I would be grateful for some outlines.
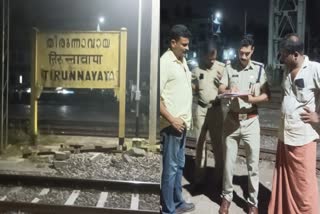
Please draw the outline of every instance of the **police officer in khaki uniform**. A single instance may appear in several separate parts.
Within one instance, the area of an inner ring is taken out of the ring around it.
[[[242,94],[243,96],[236,97],[232,96],[228,98],[230,102],[229,111],[224,122],[224,160],[224,172],[223,179],[222,202],[219,211],[220,214],[227,214],[231,202],[233,198],[233,172],[236,162],[239,142],[243,142],[246,154],[246,158],[248,173],[248,191],[249,195],[248,200],[248,213],[258,213],[258,202],[259,172],[260,130],[258,115],[257,103],[269,100],[269,91],[265,72],[262,64],[251,60],[251,57],[254,51],[254,42],[251,36],[245,36],[241,41],[237,60],[226,66],[225,72],[220,82],[219,93],[227,93]]]
[[[200,184],[203,182],[205,175],[205,170],[207,158],[206,140],[208,131],[213,147],[214,151],[216,175],[215,180],[221,182],[223,165],[222,162],[222,122],[222,113],[219,99],[217,99],[219,80],[224,71],[225,65],[222,63],[216,60],[217,54],[217,50],[208,44],[201,58],[200,66],[193,69],[193,88],[195,91],[198,99],[196,108],[195,129],[197,144],[195,168],[196,167],[194,179],[196,185]]]

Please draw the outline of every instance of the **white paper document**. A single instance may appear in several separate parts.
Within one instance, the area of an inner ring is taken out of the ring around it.
[[[225,93],[218,95],[218,98],[222,99],[225,98],[240,97],[246,96],[250,95],[250,93],[244,92],[234,92],[232,93]]]

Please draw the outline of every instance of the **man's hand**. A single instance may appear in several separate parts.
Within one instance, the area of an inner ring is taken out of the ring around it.
[[[185,127],[185,126],[184,122],[181,118],[177,117],[175,118],[171,121],[171,125],[180,133],[182,133],[184,131]]]
[[[300,116],[301,120],[305,123],[315,124],[319,123],[320,119],[319,118],[319,114],[318,116],[317,112],[310,112],[312,111],[308,108],[310,107],[304,107],[304,110],[307,111],[300,114]]]
[[[254,99],[252,95],[250,95],[246,96],[240,97],[244,102],[252,104],[253,103],[253,99]]]
[[[224,91],[224,93],[235,93],[239,92],[239,91],[238,87],[235,86],[231,87],[231,88]]]
[[[235,93],[239,92],[239,90],[237,86],[232,86],[230,89],[231,93]]]
[[[177,117],[173,117],[167,110],[165,105],[161,99],[160,100],[160,112],[161,116],[163,116],[173,127],[175,129],[180,133],[184,133],[183,132],[186,127],[184,122],[181,118]]]

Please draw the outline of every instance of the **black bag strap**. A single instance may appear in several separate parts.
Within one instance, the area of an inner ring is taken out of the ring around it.
[[[260,66],[258,76],[256,83],[260,83],[260,79],[262,71],[262,66]]]

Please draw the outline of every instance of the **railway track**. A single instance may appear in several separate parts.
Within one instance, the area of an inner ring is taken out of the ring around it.
[[[264,160],[275,161],[276,159],[276,150],[272,149],[262,148],[260,148],[260,158]],[[277,136],[277,129],[273,128],[263,127],[261,129],[261,135],[273,136]],[[187,139],[186,146],[187,148],[194,149],[196,148],[196,142],[195,138],[192,138],[188,137]],[[241,144],[239,147],[238,155],[243,156],[245,156],[245,149]],[[320,158],[318,153],[317,159],[316,162],[317,160],[316,166],[317,170],[320,170]],[[212,152],[213,150],[211,144],[209,144],[208,147]]]
[[[22,175],[0,174],[0,213],[11,212],[39,214],[50,214],[52,213],[67,214],[75,213],[80,214],[98,214],[102,213],[107,214],[111,213],[120,214],[126,214],[143,213],[152,214],[159,213],[159,199],[153,202],[149,200],[155,195],[159,195],[160,187],[160,183],[128,181],[100,180],[91,180],[68,178]],[[148,208],[153,203],[155,207]]]
[[[43,121],[39,126],[41,133],[45,133],[65,135],[93,136],[110,137],[115,137],[117,132],[117,128],[113,127],[103,127],[101,123],[97,126],[93,124],[89,124],[88,126],[73,125],[75,124],[70,122],[67,123],[59,121]],[[262,159],[275,161],[276,150],[272,149],[260,148],[260,156]],[[261,135],[276,137],[278,134],[278,129],[276,128],[265,127],[261,127]],[[195,148],[195,140],[191,138],[188,138],[187,147],[191,148]],[[240,155],[245,153],[244,149],[241,145],[239,148],[239,153]],[[317,158],[317,169],[320,169],[320,155]],[[127,137],[134,137],[134,131],[130,132],[133,134],[127,134]],[[141,135],[143,138],[143,133]]]
[[[114,137],[118,135],[118,124],[112,124],[105,122],[80,121],[74,121],[52,120],[40,120],[38,126],[41,134],[46,134],[69,135],[85,136],[104,137]],[[18,129],[27,130],[30,125],[28,119],[11,119],[10,122],[15,125],[15,128]],[[126,125],[126,137],[135,137],[135,126],[131,125]],[[140,137],[148,137],[148,133],[143,130],[139,130]]]
[[[93,128],[91,129],[87,127],[73,126],[55,125],[51,125],[49,130],[47,127],[41,126],[40,127],[40,131],[43,133],[47,133],[64,135],[68,135],[89,136],[95,136],[108,137],[112,137],[116,136],[116,130],[109,129],[101,127],[99,128],[100,127]],[[273,136],[277,136],[278,132],[278,129],[274,128],[265,127],[261,127],[261,135]],[[127,136],[130,137],[130,136],[131,135]]]
[[[277,135],[278,137],[278,129],[276,128],[265,127],[261,127],[260,132],[261,135],[272,136],[276,137]]]
[[[73,121],[41,121],[39,124],[39,128],[41,133],[48,134],[71,135],[86,136],[109,137],[113,137],[117,136],[118,130],[118,126],[111,126],[106,123],[93,123],[83,122],[79,124]],[[277,128],[261,127],[261,135],[273,136],[277,136]],[[133,127],[132,130],[129,127],[128,130],[127,137],[134,137],[135,130]],[[147,138],[147,133],[140,133],[141,137],[146,136]],[[18,123],[18,119],[12,122]]]

